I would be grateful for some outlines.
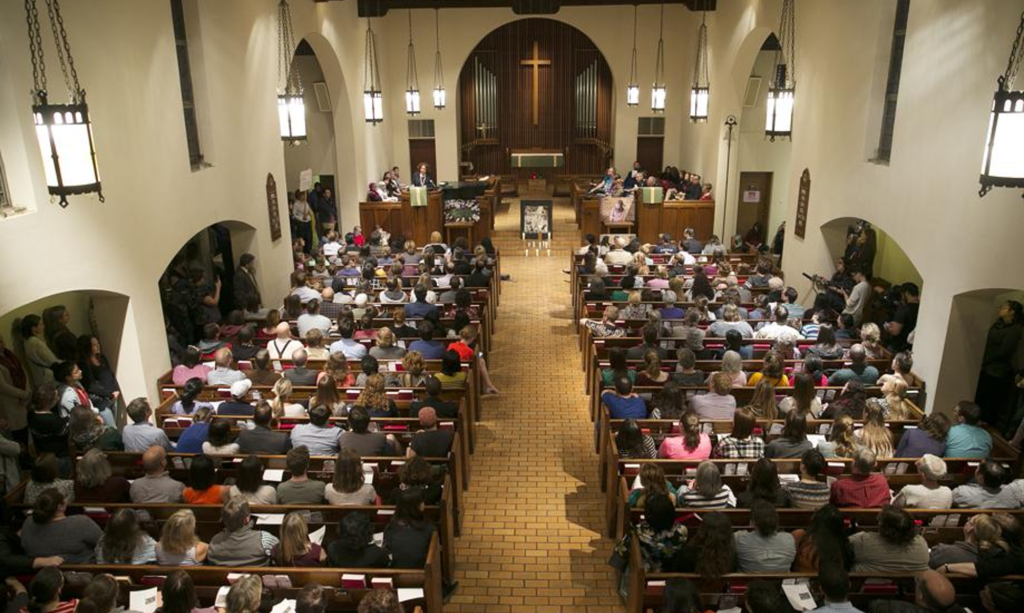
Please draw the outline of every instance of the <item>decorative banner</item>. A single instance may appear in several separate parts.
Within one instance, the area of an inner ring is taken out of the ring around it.
[[[475,223],[480,220],[481,215],[479,202],[475,199],[452,199],[444,201],[444,224],[471,223]]]
[[[268,214],[269,214],[270,232],[272,241],[278,241],[282,236],[278,198],[275,179],[271,173],[268,173],[266,185]]]
[[[805,168],[801,176],[798,192],[798,196],[796,220],[794,234],[801,239],[805,238],[809,203],[809,197],[811,185],[811,181],[809,169]]]
[[[642,202],[649,204],[659,204],[663,202],[664,196],[663,188],[659,186],[657,187],[642,187]]]
[[[552,220],[553,210],[553,204],[551,200],[522,200],[521,205],[521,234],[524,239],[536,240],[551,238],[553,226]]]
[[[634,196],[617,197],[607,196],[601,199],[600,210],[600,219],[605,225],[614,224],[630,223],[634,222],[636,214]]]
[[[428,189],[425,187],[409,186],[410,202],[410,206],[415,207],[426,207],[428,204]]]
[[[313,174],[312,169],[307,169],[300,172],[299,181],[299,191],[310,191],[313,187]]]

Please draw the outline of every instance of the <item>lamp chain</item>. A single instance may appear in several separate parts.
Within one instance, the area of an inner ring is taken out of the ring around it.
[[[633,42],[631,66],[630,84],[634,84],[637,83],[637,79],[636,75],[637,71],[637,46],[636,48],[637,39],[638,5],[634,5],[634,21]]]
[[[81,91],[62,18],[58,0],[45,0],[47,7],[56,49],[66,87],[72,100],[78,101]]]
[[[692,88],[697,88],[702,86],[706,87],[709,83],[708,59],[707,54],[707,37],[706,12],[705,12],[698,32],[697,53],[695,60]]]
[[[435,64],[435,88],[439,88],[444,89],[443,76],[442,59],[440,49],[439,24],[439,9],[435,8],[435,39],[436,43]]]
[[[1022,39],[1024,39],[1024,13],[1022,13],[1009,59],[1008,64],[1003,80],[1003,87],[1007,90],[1012,90],[1019,70],[1022,63],[1024,63],[1024,45],[1022,45]]]
[[[25,0],[26,16],[28,27],[33,76],[34,96],[45,95],[47,87],[47,82],[41,37],[38,16],[38,12],[35,0]]]

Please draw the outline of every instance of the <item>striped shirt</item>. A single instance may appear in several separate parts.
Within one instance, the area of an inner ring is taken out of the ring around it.
[[[794,482],[787,482],[783,484],[785,490],[789,497],[791,505],[795,508],[816,510],[828,504],[830,500],[830,488],[828,484],[823,482],[815,482],[813,483],[800,481]]]
[[[715,450],[714,456],[718,458],[731,459],[757,459],[763,457],[764,453],[764,442],[761,438],[754,436],[750,436],[744,439],[738,439],[731,436],[724,436],[719,442]]]
[[[704,497],[697,492],[686,487],[680,489],[678,495],[678,506],[683,508],[707,510],[719,509],[723,509],[729,506],[735,506],[735,497],[731,489],[727,485],[723,485],[717,494],[710,498]]]

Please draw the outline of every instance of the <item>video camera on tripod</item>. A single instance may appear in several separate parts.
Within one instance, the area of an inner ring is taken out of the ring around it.
[[[845,288],[839,283],[834,282],[819,275],[811,275],[805,272],[801,274],[812,282],[816,291],[821,291],[830,290],[842,294]]]

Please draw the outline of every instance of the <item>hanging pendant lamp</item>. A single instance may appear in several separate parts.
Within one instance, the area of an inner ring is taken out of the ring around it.
[[[709,81],[708,58],[708,38],[706,22],[706,10],[702,16],[702,22],[698,30],[697,45],[697,51],[691,89],[690,118],[691,122],[704,122],[708,121],[710,85]]]
[[[435,9],[435,39],[436,43],[434,83],[433,94],[433,104],[435,109],[441,110],[445,108],[446,100],[446,93],[443,80],[443,73],[439,34],[439,9]]]
[[[637,49],[636,45],[637,37],[637,5],[634,5],[634,18],[633,41],[630,78],[627,87],[627,106],[631,107],[635,107],[639,105],[640,93],[640,89],[637,78]]]
[[[283,141],[293,145],[304,143],[307,139],[307,133],[304,100],[304,93],[299,72],[294,65],[294,55],[295,47],[289,6],[286,0],[281,0],[278,5],[279,79],[282,83],[278,96],[278,107],[280,134]]]
[[[100,201],[104,201],[98,169],[86,94],[79,81],[60,9],[59,0],[45,0],[58,58],[70,101],[65,104],[50,104],[36,0],[25,0],[31,60],[33,72],[32,111],[38,142],[43,159],[44,173],[49,194],[58,198],[60,206],[67,207],[69,195],[97,193]]]
[[[994,187],[1024,188],[1024,91],[1014,89],[1016,76],[1024,60],[1024,12],[1022,14],[1005,73],[998,78],[998,86],[994,95],[986,138],[980,182],[979,196],[984,196]]]
[[[663,36],[664,14],[664,3],[662,1],[659,31],[659,39],[657,47],[657,51],[655,75],[655,79],[652,91],[652,112],[661,113],[665,112],[666,96],[666,88],[664,80],[664,45]]]
[[[375,39],[370,18],[367,16],[367,26],[364,56],[364,94],[363,98],[364,108],[364,118],[366,122],[375,125],[383,121],[383,103],[379,72],[377,62]]]
[[[408,12],[409,37],[408,50],[407,79],[407,88],[405,93],[406,105],[406,111],[408,115],[413,116],[418,115],[421,109],[420,100],[420,94],[418,86],[418,76],[416,68],[415,52],[414,47],[412,29],[411,8]]]
[[[772,80],[768,93],[766,119],[766,137],[773,142],[778,138],[791,138],[795,97],[796,72],[795,67],[795,0],[784,0],[779,30],[779,48],[775,53],[774,68],[771,76]]]

